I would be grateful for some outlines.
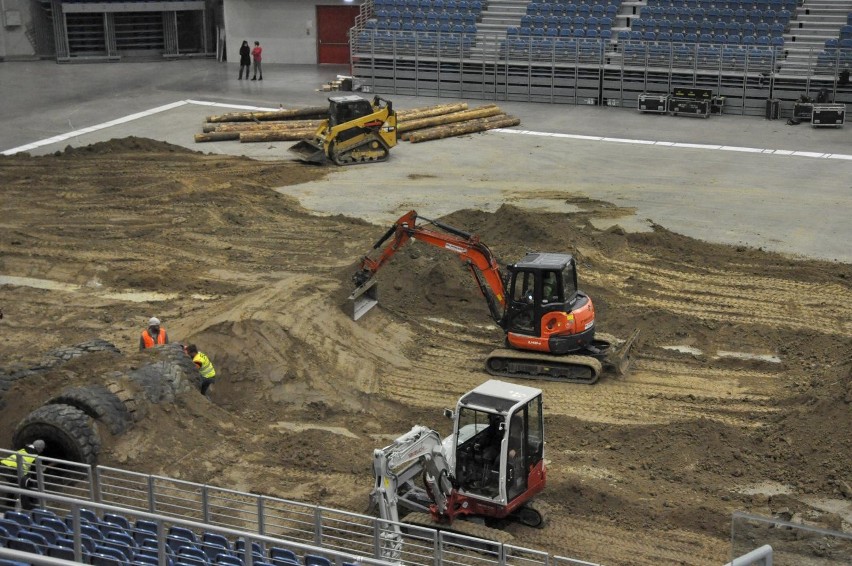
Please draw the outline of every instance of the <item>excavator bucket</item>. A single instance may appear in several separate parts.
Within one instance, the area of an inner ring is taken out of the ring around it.
[[[370,310],[378,304],[378,281],[375,279],[371,279],[366,282],[355,289],[348,299],[353,302],[353,320],[358,320]]]
[[[629,368],[630,362],[630,352],[641,331],[637,328],[631,334],[625,342],[607,356],[607,364],[613,368],[617,375],[622,376],[626,374]]]
[[[328,163],[328,158],[322,145],[312,140],[302,140],[289,148],[290,152],[298,156],[299,160],[307,163],[324,164]]]

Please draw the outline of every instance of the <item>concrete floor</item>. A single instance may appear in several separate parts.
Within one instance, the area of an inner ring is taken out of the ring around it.
[[[504,202],[543,209],[568,211],[566,196],[579,194],[635,210],[635,216],[618,219],[620,225],[641,230],[652,222],[705,241],[749,245],[790,254],[852,263],[852,125],[827,129],[732,115],[714,116],[706,120],[638,113],[634,110],[497,101],[504,110],[521,118],[521,126],[512,130],[419,144],[400,143],[387,163],[340,168],[325,181],[282,189],[319,213],[344,213],[386,225],[411,207],[432,218],[460,208],[496,209]],[[292,142],[249,144],[230,142],[195,144],[193,138],[207,115],[230,111],[232,105],[271,108],[325,105],[328,93],[316,91],[322,84],[348,72],[348,67],[265,65],[264,82],[237,81],[237,66],[208,60],[60,65],[50,62],[0,62],[0,154],[27,151],[35,155],[124,136],[150,137],[205,152],[246,155],[260,159],[289,159],[285,150]],[[454,99],[387,95],[399,109],[426,106]]]

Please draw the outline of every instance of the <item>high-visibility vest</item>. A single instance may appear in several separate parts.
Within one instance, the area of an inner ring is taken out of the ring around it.
[[[23,447],[15,454],[9,455],[6,459],[0,460],[0,464],[14,469],[18,469],[18,462],[22,461],[22,475],[26,476],[28,473],[32,464],[35,460],[35,456],[30,455]]]
[[[146,328],[142,333],[142,337],[144,344],[145,348],[150,348],[155,345],[162,345],[166,344],[166,333],[165,329],[161,327],[159,333],[158,333],[156,342],[150,334]]]
[[[203,352],[199,352],[194,356],[193,360],[196,364],[200,364],[199,370],[201,374],[202,378],[207,379],[214,378],[216,374],[215,370],[212,364],[207,356]]]

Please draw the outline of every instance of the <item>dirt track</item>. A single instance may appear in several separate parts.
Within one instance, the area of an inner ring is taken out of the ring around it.
[[[347,217],[315,217],[271,188],[316,179],[335,172],[292,164],[205,155],[149,140],[125,139],[39,158],[22,155],[0,158],[2,217],[0,275],[52,280],[54,289],[1,285],[0,357],[5,367],[34,364],[45,350],[100,337],[133,354],[148,316],[160,316],[173,341],[196,342],[213,360],[222,377],[212,390],[212,404],[194,392],[159,407],[124,435],[113,438],[103,429],[101,463],[363,512],[371,484],[371,451],[418,423],[449,432],[440,410],[488,377],[481,368],[483,357],[502,339],[466,270],[452,257],[416,243],[380,273],[382,306],[355,324],[345,312],[350,277],[356,261],[386,229]],[[551,523],[542,532],[510,526],[516,544],[606,564],[721,564],[728,559],[731,511],[788,516],[830,529],[852,529],[852,382],[849,352],[852,345],[852,265],[794,260],[752,249],[707,245],[669,232],[663,227],[641,234],[596,230],[589,219],[617,213],[606,203],[575,199],[579,214],[543,214],[505,206],[493,214],[460,210],[442,221],[478,234],[504,262],[531,250],[571,251],[579,257],[581,286],[596,300],[600,330],[624,338],[635,327],[643,329],[631,375],[621,379],[608,376],[592,387],[537,383],[545,392],[549,485],[542,499],[551,510]],[[99,382],[108,371],[126,371],[145,358],[137,354],[123,358],[94,354],[37,377],[15,382],[0,417],[0,445],[9,446],[16,422],[55,392],[71,384]],[[720,352],[769,356],[764,359],[723,356]],[[168,465],[168,453],[179,457],[177,466]]]

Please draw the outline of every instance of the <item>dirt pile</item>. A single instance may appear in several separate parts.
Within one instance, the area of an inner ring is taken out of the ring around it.
[[[171,402],[150,404],[147,415],[119,436],[100,426],[101,463],[363,512],[371,484],[371,452],[418,423],[449,433],[440,411],[487,378],[481,366],[486,354],[503,341],[467,269],[448,253],[413,242],[379,273],[381,306],[356,323],[348,317],[346,300],[357,261],[386,229],[353,218],[313,216],[271,188],[333,176],[333,170],[204,154],[131,137],[42,157],[0,157],[3,227],[0,233],[0,367],[32,368],[49,349],[102,337],[123,352],[85,356],[10,383],[0,421],[0,444],[9,447],[15,426],[26,414],[66,388],[99,382],[113,372],[131,372],[147,362],[136,346],[147,317],[158,315],[173,341],[194,342],[211,357],[221,377],[208,400],[192,390]],[[623,214],[610,204],[576,198],[576,214],[544,214],[505,205],[493,214],[464,209],[440,220],[481,237],[503,263],[517,260],[527,251],[569,251],[578,257],[580,285],[595,301],[600,330],[624,337],[636,326],[643,331],[631,373],[623,379],[607,376],[591,387],[535,382],[544,390],[549,484],[541,500],[552,509],[550,526],[538,532],[511,525],[516,544],[609,564],[718,564],[728,559],[731,511],[739,509],[767,515],[781,512],[822,527],[849,529],[852,518],[852,456],[850,350],[852,343],[852,267],[844,264],[797,260],[752,249],[709,245],[670,232],[660,225],[643,235],[593,228],[592,219]]]

